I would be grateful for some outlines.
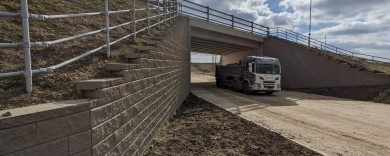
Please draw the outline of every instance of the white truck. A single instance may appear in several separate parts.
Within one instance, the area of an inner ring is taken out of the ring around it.
[[[273,93],[281,90],[281,66],[279,60],[275,58],[268,57],[252,56],[247,56],[244,60],[240,60],[239,63],[225,65],[225,66],[220,65],[216,65],[215,78],[216,76],[216,86],[226,88],[231,88],[236,91],[241,91],[246,94],[250,94],[253,92],[264,92],[269,95]]]

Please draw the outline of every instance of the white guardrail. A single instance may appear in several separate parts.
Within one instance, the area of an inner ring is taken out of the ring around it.
[[[109,0],[104,0],[104,10],[101,12],[79,13],[75,14],[51,15],[32,14],[28,12],[28,0],[21,0],[21,13],[0,12],[0,17],[13,18],[22,18],[23,38],[22,42],[6,43],[0,43],[0,48],[16,48],[20,47],[23,48],[25,70],[21,71],[2,73],[0,73],[0,78],[8,77],[12,77],[24,75],[26,80],[26,93],[32,93],[32,76],[35,74],[51,73],[58,69],[81,59],[104,49],[107,49],[107,57],[110,57],[111,53],[110,46],[115,44],[128,38],[133,37],[133,41],[135,41],[138,33],[142,32],[147,30],[149,35],[151,27],[156,27],[160,28],[161,23],[166,24],[167,21],[171,21],[178,18],[180,5],[176,0],[142,0],[147,3],[147,8],[136,8],[136,0],[132,0],[132,9],[124,10],[109,11]],[[69,18],[87,17],[90,16],[105,16],[105,27],[101,29],[50,41],[30,42],[30,30],[29,20],[51,20]],[[31,48],[35,47],[46,48],[51,46],[69,41],[75,40],[96,34],[105,32],[105,38],[106,44],[84,53],[78,56],[53,66],[37,69],[31,69]],[[113,26],[110,26],[109,20],[111,14],[124,13],[127,12],[132,13],[132,20],[128,22]],[[110,30],[116,29],[131,24],[134,30],[127,35],[113,41],[110,41]],[[136,11],[147,11],[147,18],[136,19]],[[139,30],[136,30],[137,23],[142,21],[147,21],[147,26]],[[150,16],[150,10],[154,9],[157,10],[158,14],[154,16]],[[150,20],[156,18],[157,18],[157,23],[152,24]]]

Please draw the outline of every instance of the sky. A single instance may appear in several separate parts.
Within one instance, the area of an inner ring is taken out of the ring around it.
[[[324,41],[326,34],[326,43],[355,52],[390,58],[390,0],[312,0],[312,38],[322,41]],[[194,2],[243,18],[268,27],[281,27],[301,33],[307,36],[309,28],[309,16],[310,0],[191,0]],[[210,56],[197,53],[191,53],[197,59],[192,62],[206,60],[211,60]]]

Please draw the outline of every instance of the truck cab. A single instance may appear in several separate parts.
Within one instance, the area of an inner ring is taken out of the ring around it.
[[[245,59],[245,60],[245,63],[246,67],[244,79],[245,77],[245,79],[243,83],[247,82],[249,86],[245,86],[245,84],[243,84],[243,89],[245,93],[247,91],[245,90],[259,92],[264,92],[268,94],[272,94],[273,92],[277,92],[281,90],[281,68],[279,60],[275,58],[266,57],[250,56]],[[244,87],[249,87],[247,88]]]
[[[232,88],[236,91],[242,91],[247,94],[254,92],[264,92],[269,95],[273,93],[281,90],[281,66],[279,60],[276,58],[256,56],[249,56],[244,59],[239,62],[240,63],[229,64],[225,66],[217,65],[216,68],[216,83],[218,87]]]

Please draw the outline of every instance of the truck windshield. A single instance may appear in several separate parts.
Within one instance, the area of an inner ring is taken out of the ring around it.
[[[265,74],[280,74],[280,66],[275,64],[256,64],[256,73]]]

